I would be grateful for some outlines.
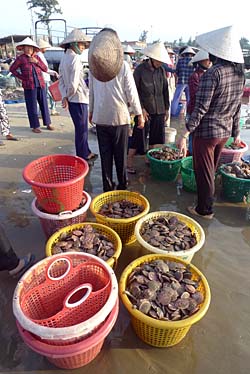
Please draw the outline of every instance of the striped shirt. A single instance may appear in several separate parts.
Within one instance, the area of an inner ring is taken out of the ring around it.
[[[189,132],[194,132],[194,136],[195,136],[207,139],[210,138],[224,138],[232,136],[235,137],[239,135],[239,125],[241,102],[245,80],[244,75],[240,76],[236,74],[232,65],[228,65],[216,64],[205,72],[200,81],[199,87],[196,96],[195,106],[190,118],[186,126]]]
[[[188,80],[191,74],[193,73],[194,69],[193,65],[189,66],[189,62],[190,62],[192,58],[188,57],[181,57],[183,58],[179,58],[179,59],[176,66],[176,74],[178,78],[177,84],[188,84]]]

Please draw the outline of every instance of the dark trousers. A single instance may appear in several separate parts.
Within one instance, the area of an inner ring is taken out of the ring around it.
[[[24,94],[29,121],[30,125],[30,128],[39,128],[40,126],[38,115],[37,102],[38,102],[42,117],[44,126],[47,126],[51,124],[51,122],[48,105],[46,91],[46,89],[44,88],[37,87],[33,89],[24,89]]]
[[[75,129],[75,143],[76,155],[86,160],[89,155],[91,152],[88,145],[88,104],[78,103],[69,102],[69,110]]]
[[[197,212],[202,215],[207,215],[213,213],[213,206],[215,187],[214,179],[215,177],[215,172],[217,168],[221,152],[228,138],[217,138],[205,139],[194,136],[193,141],[193,154],[194,168],[197,187],[198,203],[196,207]]]
[[[117,188],[122,190],[127,188],[126,166],[127,158],[128,136],[128,131],[129,125],[110,126],[106,125],[102,126],[97,124],[96,128],[97,132],[97,136],[101,161],[102,172],[103,188],[104,192],[111,191],[114,189],[113,174],[113,159],[115,162],[116,172],[117,174],[118,184]]]
[[[19,260],[12,248],[10,243],[1,225],[0,226],[0,271],[7,270],[9,271],[14,269],[14,268],[18,266]]]

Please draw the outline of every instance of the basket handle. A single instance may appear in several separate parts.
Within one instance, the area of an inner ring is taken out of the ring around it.
[[[64,211],[59,213],[58,216],[62,216],[74,213],[70,210],[67,211]]]
[[[46,270],[46,276],[49,280],[53,281],[57,281],[62,279],[67,276],[70,271],[72,268],[72,263],[71,259],[66,256],[62,257],[60,257],[52,261],[48,266]],[[66,271],[61,275],[57,277],[54,277],[50,275],[50,271],[52,267],[53,267],[55,263],[62,261],[63,259],[67,264],[68,265]]]
[[[80,305],[86,301],[90,295],[92,291],[92,286],[90,283],[86,283],[77,287],[70,292],[67,296],[64,302],[64,306],[67,308],[72,308],[76,307]],[[85,289],[86,291],[82,298],[79,300],[75,302],[71,303],[69,302],[70,298],[80,290],[84,290]]]

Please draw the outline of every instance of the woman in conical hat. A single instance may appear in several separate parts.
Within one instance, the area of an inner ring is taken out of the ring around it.
[[[65,52],[61,60],[59,68],[59,87],[62,97],[62,104],[63,108],[68,109],[75,127],[75,143],[76,155],[88,161],[97,157],[97,155],[91,152],[88,143],[88,114],[89,94],[89,90],[84,78],[84,74],[80,56],[85,49],[89,47],[92,38],[78,29],[74,29],[62,42],[60,46],[64,48]]]
[[[190,118],[186,124],[186,128],[178,142],[178,146],[183,153],[186,154],[186,138],[190,132],[193,134],[193,156],[194,166],[197,188],[198,202],[195,207],[188,207],[188,210],[191,214],[200,216],[208,219],[212,219],[214,214],[213,209],[214,189],[214,175],[219,163],[221,153],[224,146],[231,135],[237,145],[240,141],[240,133],[239,124],[241,103],[241,99],[245,80],[244,75],[243,62],[244,62],[238,36],[232,26],[197,36],[196,40],[200,47],[209,53],[209,59],[213,62],[213,66],[204,73],[200,82],[196,97],[194,109],[191,114]]]
[[[34,133],[41,133],[37,107],[37,101],[41,111],[44,126],[46,126],[48,130],[55,130],[51,125],[51,121],[49,113],[46,91],[44,78],[43,77],[43,72],[47,72],[48,69],[37,54],[39,47],[33,40],[28,37],[16,45],[17,50],[24,52],[17,57],[15,61],[10,67],[10,71],[13,75],[21,80],[24,91],[25,101],[29,119],[30,127]]]
[[[165,142],[165,123],[168,117],[169,103],[169,97],[168,84],[164,68],[162,66],[163,63],[171,64],[171,62],[167,50],[162,42],[153,44],[142,51],[150,59],[137,66],[134,72],[134,76],[143,111],[145,122],[144,130],[138,129],[137,122],[137,117],[135,117],[135,125],[133,131],[132,139],[128,155],[128,172],[132,174],[136,172],[133,166],[133,158],[136,153],[145,154],[147,149],[147,136],[149,132],[149,147],[152,148],[163,145]]]

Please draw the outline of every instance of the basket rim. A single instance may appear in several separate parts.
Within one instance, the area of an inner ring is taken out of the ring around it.
[[[96,196],[92,201],[90,205],[90,210],[92,214],[96,217],[98,217],[103,221],[104,221],[112,223],[122,223],[126,224],[134,222],[134,221],[139,219],[149,212],[150,206],[148,199],[144,196],[138,192],[126,190],[117,190],[113,191],[105,192]],[[127,218],[119,218],[121,219],[107,217],[98,213],[95,209],[94,207],[97,201],[105,195],[116,195],[120,197],[121,200],[122,198],[122,193],[137,196],[144,202],[145,206],[144,210],[139,214],[133,217]]]
[[[233,179],[234,181],[238,180],[240,182],[250,182],[250,179],[242,178],[235,177],[230,175],[223,170],[223,168],[225,165],[229,165],[233,163],[232,162],[230,163],[223,164],[219,167],[219,171],[221,174],[229,179]]]
[[[172,211],[155,211],[157,212],[152,212],[143,217],[136,223],[135,230],[135,235],[138,242],[144,247],[148,250],[156,254],[166,254],[173,255],[173,257],[175,252],[176,257],[194,255],[197,251],[201,249],[205,242],[205,234],[203,229],[199,223],[190,217],[181,213],[176,212]],[[140,229],[142,224],[146,221],[156,216],[168,216],[170,215],[174,215],[178,217],[176,218],[183,218],[188,219],[191,223],[197,227],[200,233],[200,241],[194,246],[193,247],[186,250],[176,252],[163,250],[152,246],[145,241],[140,234]]]
[[[74,211],[69,211],[61,212],[58,214],[52,214],[41,211],[36,205],[37,202],[37,198],[34,198],[31,205],[32,210],[34,214],[36,214],[39,218],[51,220],[63,220],[61,221],[68,219],[73,218],[87,212],[91,202],[91,196],[85,191],[83,191],[83,196],[84,194],[87,200],[83,207]]]
[[[110,267],[113,262],[115,263],[119,257],[121,253],[122,249],[122,242],[120,236],[111,228],[105,225],[95,222],[89,222],[91,221],[87,222],[78,223],[66,226],[52,234],[48,240],[47,240],[45,248],[45,252],[47,257],[52,256],[51,251],[52,246],[55,240],[56,239],[64,232],[68,231],[72,231],[76,229],[79,229],[80,226],[83,227],[89,224],[90,225],[95,229],[102,229],[105,231],[109,232],[114,238],[117,243],[117,247],[112,257],[111,257],[106,261],[105,262],[109,264]],[[94,256],[98,259],[100,257]],[[69,253],[68,251],[66,254]]]
[[[165,164],[163,163],[169,164],[173,164],[180,163],[184,158],[184,157],[180,159],[176,160],[169,161],[167,160],[159,160],[155,158],[150,155],[151,152],[156,151],[162,150],[162,148],[157,147],[159,148],[150,149],[147,153],[146,155],[149,160],[152,161],[156,161],[154,162]],[[177,150],[179,149],[173,146],[169,146],[168,144],[168,147],[173,149]]]
[[[31,185],[37,187],[46,188],[58,188],[67,186],[72,185],[72,184],[81,180],[88,174],[89,170],[89,166],[86,160],[82,159],[81,157],[65,154],[55,154],[51,155],[47,155],[39,158],[32,161],[27,165],[25,167],[22,172],[23,178],[27,183]],[[58,158],[66,157],[69,158],[73,158],[84,165],[85,169],[82,175],[76,177],[71,179],[72,180],[56,183],[43,183],[32,180],[27,176],[27,174],[34,164],[40,161],[41,160],[49,158],[47,157]]]
[[[227,153],[225,154],[232,153],[243,153],[247,151],[248,150],[248,146],[246,142],[245,144],[245,142],[241,140],[241,144],[245,146],[244,147],[239,149],[235,149],[225,148],[225,147],[223,148],[221,153]]]
[[[159,254],[150,254],[138,258],[131,262],[123,271],[120,278],[119,285],[119,294],[122,300],[124,305],[128,311],[133,317],[150,326],[151,327],[159,329],[175,329],[182,328],[193,325],[193,324],[198,322],[206,313],[209,307],[211,299],[211,293],[210,288],[208,282],[206,278],[200,270],[195,266],[182,259],[166,254],[167,255]],[[136,267],[143,263],[152,261],[158,258],[159,259],[173,260],[175,262],[180,262],[189,267],[195,274],[200,277],[202,282],[205,289],[205,294],[204,301],[200,309],[193,315],[183,320],[175,321],[165,321],[157,320],[151,317],[144,314],[138,310],[132,308],[132,304],[127,296],[124,292],[126,288],[126,283],[127,279],[130,274],[134,269]]]

